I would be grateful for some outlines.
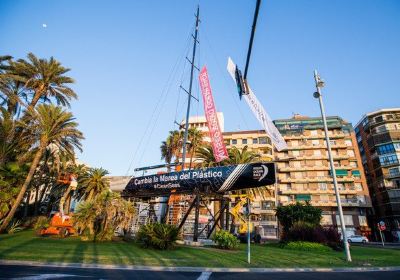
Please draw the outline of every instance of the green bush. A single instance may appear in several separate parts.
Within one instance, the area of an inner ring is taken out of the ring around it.
[[[159,223],[154,223],[141,226],[137,234],[136,238],[139,243],[146,248],[150,247],[163,250],[169,249],[173,247],[176,240],[177,240],[179,232],[178,228],[174,225],[163,224]]]
[[[39,216],[36,221],[33,227],[33,229],[37,232],[41,230],[42,229],[49,227],[50,223],[50,218],[49,218],[45,216]]]
[[[290,242],[286,244],[283,248],[293,250],[308,251],[327,252],[332,250],[329,247],[319,243],[314,242],[300,241],[293,241],[295,242]]]
[[[217,232],[216,233],[212,239],[217,245],[218,248],[227,249],[236,249],[239,245],[240,241],[232,234],[227,231],[223,230],[221,230]]]

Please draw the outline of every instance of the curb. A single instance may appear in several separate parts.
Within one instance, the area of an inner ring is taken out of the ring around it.
[[[174,267],[152,266],[119,265],[84,264],[76,263],[56,263],[46,262],[24,261],[4,260],[0,260],[0,265],[34,266],[51,267],[77,268],[84,269],[106,269],[135,270],[159,271],[182,272],[249,272],[258,273],[301,272],[375,272],[396,271],[400,271],[400,266],[388,267],[352,267],[348,268],[344,267],[330,268],[218,268],[196,267]]]

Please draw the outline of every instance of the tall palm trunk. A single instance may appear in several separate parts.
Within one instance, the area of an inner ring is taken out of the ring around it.
[[[44,87],[43,85],[37,90],[36,90],[32,100],[28,107],[29,112],[30,111],[33,110],[33,109],[36,105],[41,97],[44,91]]]
[[[59,210],[62,216],[64,215],[64,211],[65,208],[66,210],[66,206],[64,205],[66,200],[67,200],[68,196],[71,191],[71,185],[69,185],[67,189],[64,193],[60,200],[59,206]],[[68,212],[68,210],[66,211],[65,212],[67,212],[66,214],[68,214]],[[68,206],[67,210],[68,208],[69,210],[69,204]]]
[[[15,213],[21,202],[24,197],[26,191],[32,179],[36,169],[42,156],[44,150],[47,145],[47,143],[41,143],[37,152],[36,153],[28,174],[22,187],[10,211],[7,215],[0,227],[0,233],[5,231],[13,217],[14,217]]]

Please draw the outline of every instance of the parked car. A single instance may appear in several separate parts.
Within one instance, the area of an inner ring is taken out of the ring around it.
[[[368,238],[364,236],[358,235],[353,235],[349,237],[347,238],[349,239],[347,239],[349,243],[365,243],[369,242]]]

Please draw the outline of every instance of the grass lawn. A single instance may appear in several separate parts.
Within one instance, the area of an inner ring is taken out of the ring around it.
[[[60,239],[49,237],[36,237],[32,231],[25,231],[10,235],[0,235],[0,259],[51,262],[89,263],[131,265],[168,266],[232,267],[334,267],[357,266],[400,266],[400,250],[390,249],[368,248],[357,246],[351,248],[353,260],[352,264],[347,264],[344,259],[344,253],[332,251],[328,252],[309,252],[297,251],[279,248],[274,244],[260,245],[252,245],[252,265],[247,264],[246,246],[241,244],[240,249],[235,251],[228,251],[211,248],[198,248],[183,246],[179,246],[175,249],[170,251],[162,251],[142,248],[133,242],[106,242],[100,243],[84,242],[75,237]]]

